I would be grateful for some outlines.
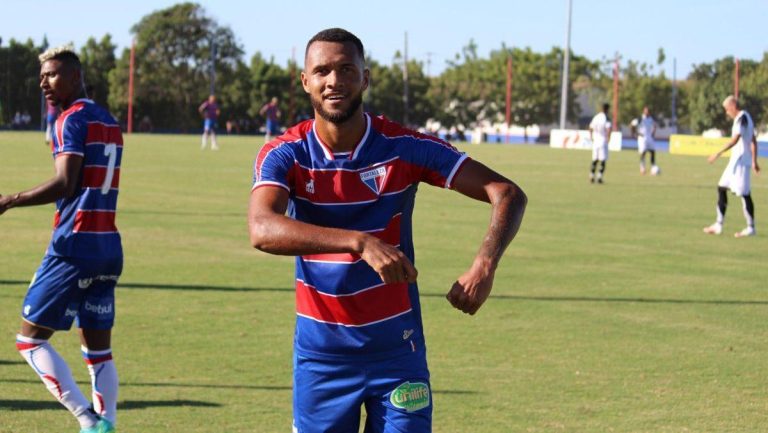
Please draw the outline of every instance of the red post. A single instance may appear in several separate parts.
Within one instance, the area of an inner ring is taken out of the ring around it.
[[[135,46],[135,41],[133,39],[130,53],[129,74],[128,97],[128,110],[127,129],[127,133],[130,134],[132,133],[133,125],[133,104],[134,82],[134,68]]]
[[[734,96],[738,101],[739,95],[739,90],[740,68],[740,62],[738,58],[735,59],[734,81]]]
[[[613,74],[613,103],[612,126],[612,131],[616,131],[618,127],[618,113],[619,91],[619,61],[617,56],[614,63]]]
[[[511,122],[511,103],[512,81],[512,60],[510,55],[507,60],[507,66],[506,70],[507,74],[506,79],[506,113],[505,118],[507,127],[506,136],[506,141],[508,144],[510,140],[509,129]]]

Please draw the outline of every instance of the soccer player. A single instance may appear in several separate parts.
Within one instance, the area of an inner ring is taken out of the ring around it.
[[[56,119],[57,119],[60,111],[58,107],[47,102],[46,121],[45,141],[48,145],[52,142],[53,138],[53,131]]]
[[[273,254],[297,256],[295,280],[297,315],[294,354],[294,433],[358,433],[361,405],[367,412],[365,433],[399,432],[424,433],[431,432],[432,400],[414,261],[412,214],[419,182],[452,189],[471,198],[490,203],[490,225],[470,268],[458,278],[446,295],[449,303],[466,314],[475,314],[489,296],[500,258],[520,226],[527,198],[517,185],[441,140],[412,131],[381,117],[363,112],[362,95],[370,83],[361,40],[345,30],[336,28],[318,32],[307,44],[301,81],[314,109],[315,119],[301,122],[264,146],[256,157],[248,217],[251,242],[255,248]]]
[[[277,136],[280,132],[279,120],[281,115],[278,104],[278,97],[273,97],[270,102],[264,105],[260,110],[260,114],[266,118],[266,129],[265,142],[270,142],[272,135]]]
[[[648,153],[651,165],[651,175],[656,175],[660,172],[655,160],[656,155],[655,146],[655,135],[657,126],[655,121],[651,115],[647,105],[643,109],[642,116],[637,126],[638,132],[638,151],[640,155],[640,172],[643,176],[646,172],[645,157]]]
[[[211,150],[218,150],[215,131],[217,118],[220,116],[220,110],[215,95],[210,95],[207,100],[202,103],[199,107],[198,110],[204,118],[204,130],[202,136],[201,150],[205,149],[207,145],[207,137],[211,136]]]
[[[603,111],[594,116],[589,125],[590,139],[592,143],[592,161],[590,175],[590,182],[594,183],[596,179],[598,183],[602,183],[608,157],[608,145],[612,128],[611,122],[608,119],[607,115],[610,105],[606,103],[603,106]],[[596,177],[595,174],[597,167],[599,161],[600,163],[600,168]]]
[[[14,207],[38,205],[57,202],[52,240],[23,302],[21,328],[16,338],[17,349],[49,390],[72,414],[80,424],[82,433],[99,433],[114,432],[118,386],[118,379],[111,352],[111,330],[115,316],[114,289],[123,267],[123,256],[120,236],[115,225],[115,217],[123,142],[119,125],[109,113],[86,98],[81,64],[77,55],[68,47],[50,49],[41,55],[40,85],[48,102],[61,108],[62,112],[55,124],[52,147],[56,175],[32,189],[0,197],[0,215]],[[67,364],[48,341],[55,331],[70,329],[75,318],[78,324],[83,358],[91,375],[92,404],[78,388]]]
[[[731,134],[731,140],[718,152],[709,156],[707,160],[710,164],[717,160],[721,155],[730,149],[731,153],[729,162],[718,183],[717,219],[715,223],[703,229],[704,233],[718,235],[722,233],[722,227],[727,205],[727,194],[728,190],[741,197],[747,226],[739,232],[735,233],[735,237],[747,237],[756,235],[754,219],[754,205],[751,196],[750,171],[753,170],[757,175],[760,169],[757,159],[757,142],[752,118],[747,111],[740,108],[738,101],[734,96],[730,95],[721,103],[727,116],[733,119]]]

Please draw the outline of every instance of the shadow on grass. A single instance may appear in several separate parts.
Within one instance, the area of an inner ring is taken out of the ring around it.
[[[201,285],[191,284],[164,284],[142,283],[128,283],[118,282],[118,289],[143,289],[166,290],[201,291],[243,292],[294,292],[294,288],[268,288],[250,287],[228,286]],[[29,281],[9,280],[0,280],[0,285],[17,285],[19,284],[28,285]]]
[[[549,296],[500,295],[491,295],[492,299],[503,300],[538,301],[547,302],[607,302],[624,303],[677,304],[710,305],[768,305],[768,300],[727,300],[677,299],[660,299],[636,297],[613,297]],[[131,289],[172,290],[197,291],[249,292],[276,292],[293,293],[295,289],[286,287],[275,288],[205,285],[134,283],[122,283],[118,283],[118,288]],[[445,293],[436,293],[422,292],[419,296],[430,298],[445,298]],[[0,285],[29,284],[25,281],[6,280],[0,280]]]
[[[264,385],[232,385],[210,384],[177,383],[169,382],[120,382],[120,387],[153,387],[176,388],[197,388],[228,389],[247,389],[265,391],[292,391],[292,386]],[[466,390],[432,390],[436,394],[454,394],[459,395],[472,394],[476,394],[479,392]],[[41,381],[28,379],[6,379],[0,381],[0,383],[20,383],[39,384]],[[82,386],[89,386],[90,382],[81,381],[77,383]]]
[[[23,360],[4,360],[0,359],[0,366],[11,365],[27,365],[27,363]]]
[[[143,409],[157,407],[219,407],[223,406],[222,404],[203,401],[191,400],[175,400],[131,400],[118,402],[118,410],[130,410]],[[6,400],[0,399],[0,410],[23,411],[54,410],[61,410],[65,408],[57,401],[10,400]]]

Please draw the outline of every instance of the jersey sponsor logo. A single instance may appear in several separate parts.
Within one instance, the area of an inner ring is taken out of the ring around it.
[[[84,307],[86,311],[92,312],[101,315],[108,314],[112,313],[113,309],[112,303],[106,304],[92,304],[86,301]]]
[[[394,407],[411,412],[426,408],[430,405],[430,392],[429,387],[426,383],[420,382],[405,382],[392,391],[390,397],[390,402]]]
[[[383,185],[387,172],[386,166],[381,166],[376,168],[364,171],[359,174],[360,178],[367,187],[376,194],[379,195],[381,190],[383,189]]]

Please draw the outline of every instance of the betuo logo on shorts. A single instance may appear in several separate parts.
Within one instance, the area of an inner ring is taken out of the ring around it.
[[[86,301],[84,306],[85,310],[91,312],[95,313],[99,315],[108,314],[112,313],[112,304],[110,303],[105,305],[99,304],[94,305]]]
[[[409,412],[416,411],[428,407],[430,403],[430,391],[427,383],[417,382],[411,383],[406,381],[391,392],[390,399],[391,404],[397,408],[403,409]]]

